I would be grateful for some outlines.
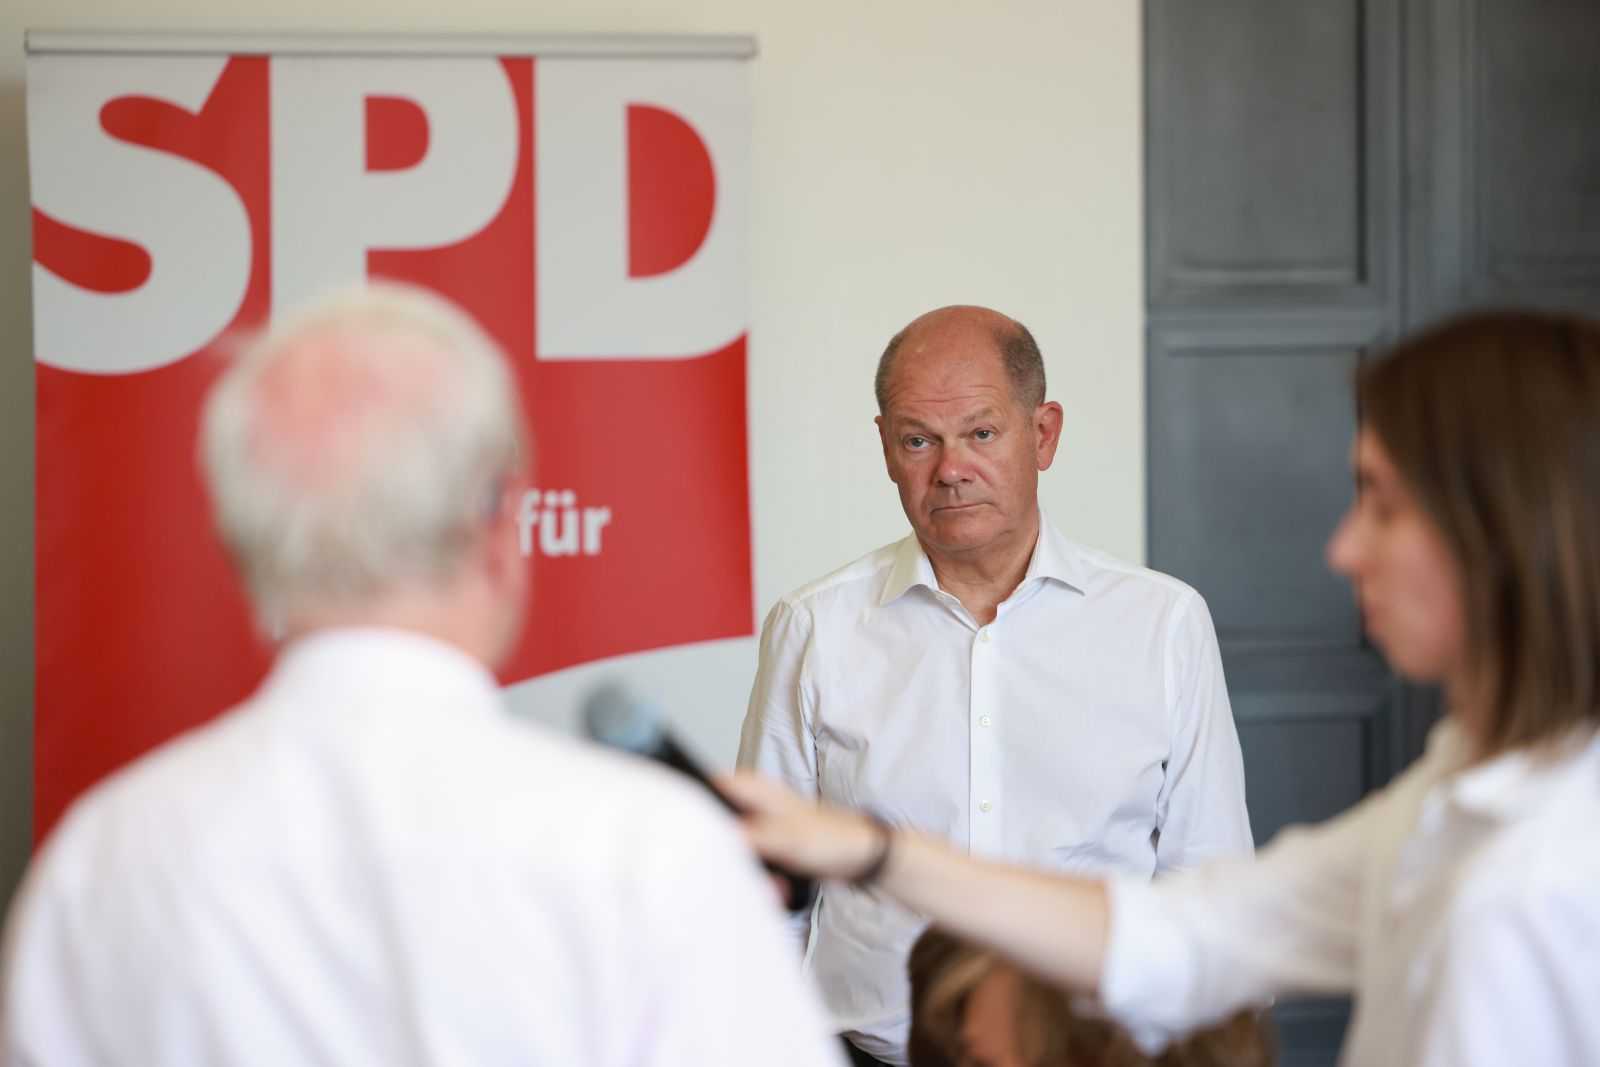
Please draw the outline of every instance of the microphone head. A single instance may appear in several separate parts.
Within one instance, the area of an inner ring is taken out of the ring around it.
[[[585,730],[590,738],[601,744],[638,755],[648,756],[658,750],[665,738],[660,715],[654,706],[618,681],[609,680],[595,687],[583,701],[583,717]]]

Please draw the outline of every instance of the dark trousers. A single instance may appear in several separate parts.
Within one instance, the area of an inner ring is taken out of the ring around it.
[[[848,1054],[850,1063],[855,1067],[887,1067],[884,1062],[859,1049],[841,1035],[840,1039]]]

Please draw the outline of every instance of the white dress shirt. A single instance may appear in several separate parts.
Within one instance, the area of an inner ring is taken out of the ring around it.
[[[1210,617],[1200,596],[1181,582],[1071,542],[1041,514],[1041,533],[1024,578],[988,626],[979,626],[955,597],[939,589],[931,564],[915,537],[887,546],[781,599],[763,625],[759,667],[741,740],[739,762],[836,805],[863,810],[983,856],[1067,871],[1132,873],[1143,877],[1251,849],[1241,760]],[[878,891],[827,886],[810,923],[809,969],[838,1028],[878,1058],[903,1063],[908,1019],[905,959],[925,921]]]
[[[1112,928],[1102,981],[1105,1008],[1154,1043],[1275,993],[1354,993],[1355,1011],[1340,1061],[1348,1065],[1576,1067],[1600,1063],[1600,735],[1550,760],[1517,751],[1467,769],[1464,736],[1449,718],[1433,729],[1425,755],[1393,783],[1344,814],[1316,827],[1285,829],[1253,862],[1230,862],[1155,886],[1122,881],[1112,886]]]
[[[461,652],[413,633],[349,629],[315,636],[291,644],[249,702],[119,772],[76,804],[39,855],[10,918],[0,992],[0,1060],[11,1066],[131,1065],[551,1065],[838,1064],[838,1048],[797,976],[772,893],[727,817],[701,795],[660,770],[570,742],[504,713],[493,677]]]

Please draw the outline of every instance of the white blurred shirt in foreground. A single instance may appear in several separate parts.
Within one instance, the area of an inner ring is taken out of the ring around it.
[[[441,643],[395,631],[348,629],[291,644],[261,689],[244,705],[120,772],[77,804],[49,840],[12,910],[3,978],[3,1061],[8,1064],[514,1064],[591,1065],[837,1064],[837,1051],[797,976],[772,893],[731,823],[709,800],[664,772],[562,739],[504,714],[494,679],[477,663]]]

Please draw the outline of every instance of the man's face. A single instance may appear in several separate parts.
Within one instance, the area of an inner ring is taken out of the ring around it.
[[[878,425],[889,476],[896,485],[908,520],[929,554],[958,559],[979,559],[990,553],[1007,554],[1037,535],[1037,473],[1050,465],[1059,438],[1060,406],[1049,402],[1030,409],[1016,398],[988,321],[960,318],[908,332],[894,360]]]

